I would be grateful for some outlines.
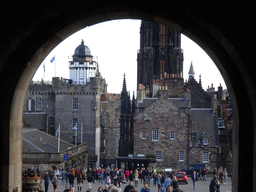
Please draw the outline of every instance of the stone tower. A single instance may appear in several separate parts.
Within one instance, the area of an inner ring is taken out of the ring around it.
[[[140,49],[137,56],[137,79],[138,89],[145,86],[145,91],[146,97],[153,97],[153,88],[154,80],[160,79],[162,73],[162,77],[167,76],[173,78],[177,80],[183,80],[183,52],[181,48],[181,33],[176,31],[173,29],[164,25],[150,22],[146,21],[142,21],[140,29]]]
[[[73,57],[73,61],[70,61],[69,64],[70,75],[70,79],[72,79],[73,84],[78,85],[78,84],[83,85],[84,85],[88,82],[90,82],[90,78],[93,77],[95,77],[97,72],[97,65],[95,61],[93,61],[93,56],[92,56],[89,48],[85,45],[84,46],[84,41],[82,40],[81,44],[76,48]]]

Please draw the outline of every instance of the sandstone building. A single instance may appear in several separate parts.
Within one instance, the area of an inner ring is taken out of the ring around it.
[[[150,164],[146,164],[146,160],[139,165],[148,165],[157,168],[164,168],[168,167],[180,169],[184,168],[190,164],[199,163],[205,163],[208,169],[212,170],[218,166],[225,166],[225,159],[228,153],[226,149],[228,145],[227,124],[227,117],[232,115],[232,111],[231,106],[227,107],[226,94],[223,94],[221,85],[216,93],[215,89],[204,91],[201,85],[201,77],[198,83],[195,79],[195,73],[192,62],[190,68],[188,82],[184,82],[183,75],[183,53],[180,47],[181,42],[180,33],[162,25],[145,21],[142,21],[140,34],[141,38],[140,50],[138,54],[137,97],[137,113],[134,119],[134,157],[143,159],[145,157],[156,157],[156,162],[152,159]]]

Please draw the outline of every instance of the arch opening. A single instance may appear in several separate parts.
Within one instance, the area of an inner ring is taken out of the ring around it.
[[[14,178],[13,180],[9,179],[9,189],[11,189],[21,185],[21,174],[14,173],[22,170],[21,163],[18,163],[19,159],[17,156],[22,157],[22,118],[22,112],[26,91],[33,76],[43,59],[63,40],[77,31],[87,26],[108,20],[123,18],[135,18],[127,13],[115,13],[113,14],[109,14],[106,20],[105,16],[97,16],[75,22],[63,28],[50,37],[45,42],[40,44],[36,51],[28,61],[24,70],[23,70],[15,90],[14,96],[13,97],[10,115],[10,140],[9,157],[10,161],[9,178]],[[222,62],[218,56],[219,52],[210,46],[205,39],[200,36],[198,37],[196,32],[192,29],[187,29],[180,25],[160,17],[154,17],[142,14],[142,16],[136,16],[136,19],[140,19],[152,21],[166,25],[171,27],[187,36],[199,45],[210,57],[214,62],[220,71],[225,81],[230,93],[234,115],[234,126],[233,131],[238,133],[239,118],[237,101],[236,100],[236,93],[233,87],[233,83],[230,79],[230,73],[227,72]],[[233,161],[233,168],[237,168],[236,167],[238,156],[238,134],[236,133],[233,139],[235,144],[233,144]],[[237,184],[238,169],[233,169],[233,185],[238,185]],[[227,49],[231,49],[229,44],[227,40]],[[238,186],[233,186],[236,190]],[[222,37],[224,41],[226,39]]]

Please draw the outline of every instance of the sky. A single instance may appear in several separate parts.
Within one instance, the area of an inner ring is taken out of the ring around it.
[[[58,77],[69,78],[69,61],[71,61],[76,47],[80,45],[83,38],[85,46],[90,48],[91,53],[94,57],[94,60],[98,61],[100,73],[106,81],[108,85],[108,92],[113,93],[120,93],[122,89],[123,77],[125,72],[126,78],[127,90],[131,92],[136,91],[137,85],[137,54],[140,44],[140,28],[141,20],[122,19],[124,20],[118,20],[103,22],[83,29],[73,34],[62,42],[52,50],[39,67],[33,78],[33,81],[50,80],[55,76],[55,69],[54,62],[49,62],[55,55],[56,71],[56,76]],[[188,79],[188,72],[192,61],[195,73],[195,79],[199,82],[199,74],[201,74],[202,84],[203,89],[205,89],[213,83],[216,91],[221,82],[223,89],[227,89],[225,83],[219,71],[214,63],[206,53],[195,43],[183,34],[181,37],[181,46],[183,50],[184,57],[183,68],[184,80]],[[43,62],[45,65],[45,75],[44,73]]]

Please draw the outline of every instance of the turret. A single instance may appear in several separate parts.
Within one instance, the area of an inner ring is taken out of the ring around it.
[[[193,79],[195,74],[194,70],[192,60],[191,63],[190,68],[188,73],[189,75],[188,81],[192,79],[192,77]]]

